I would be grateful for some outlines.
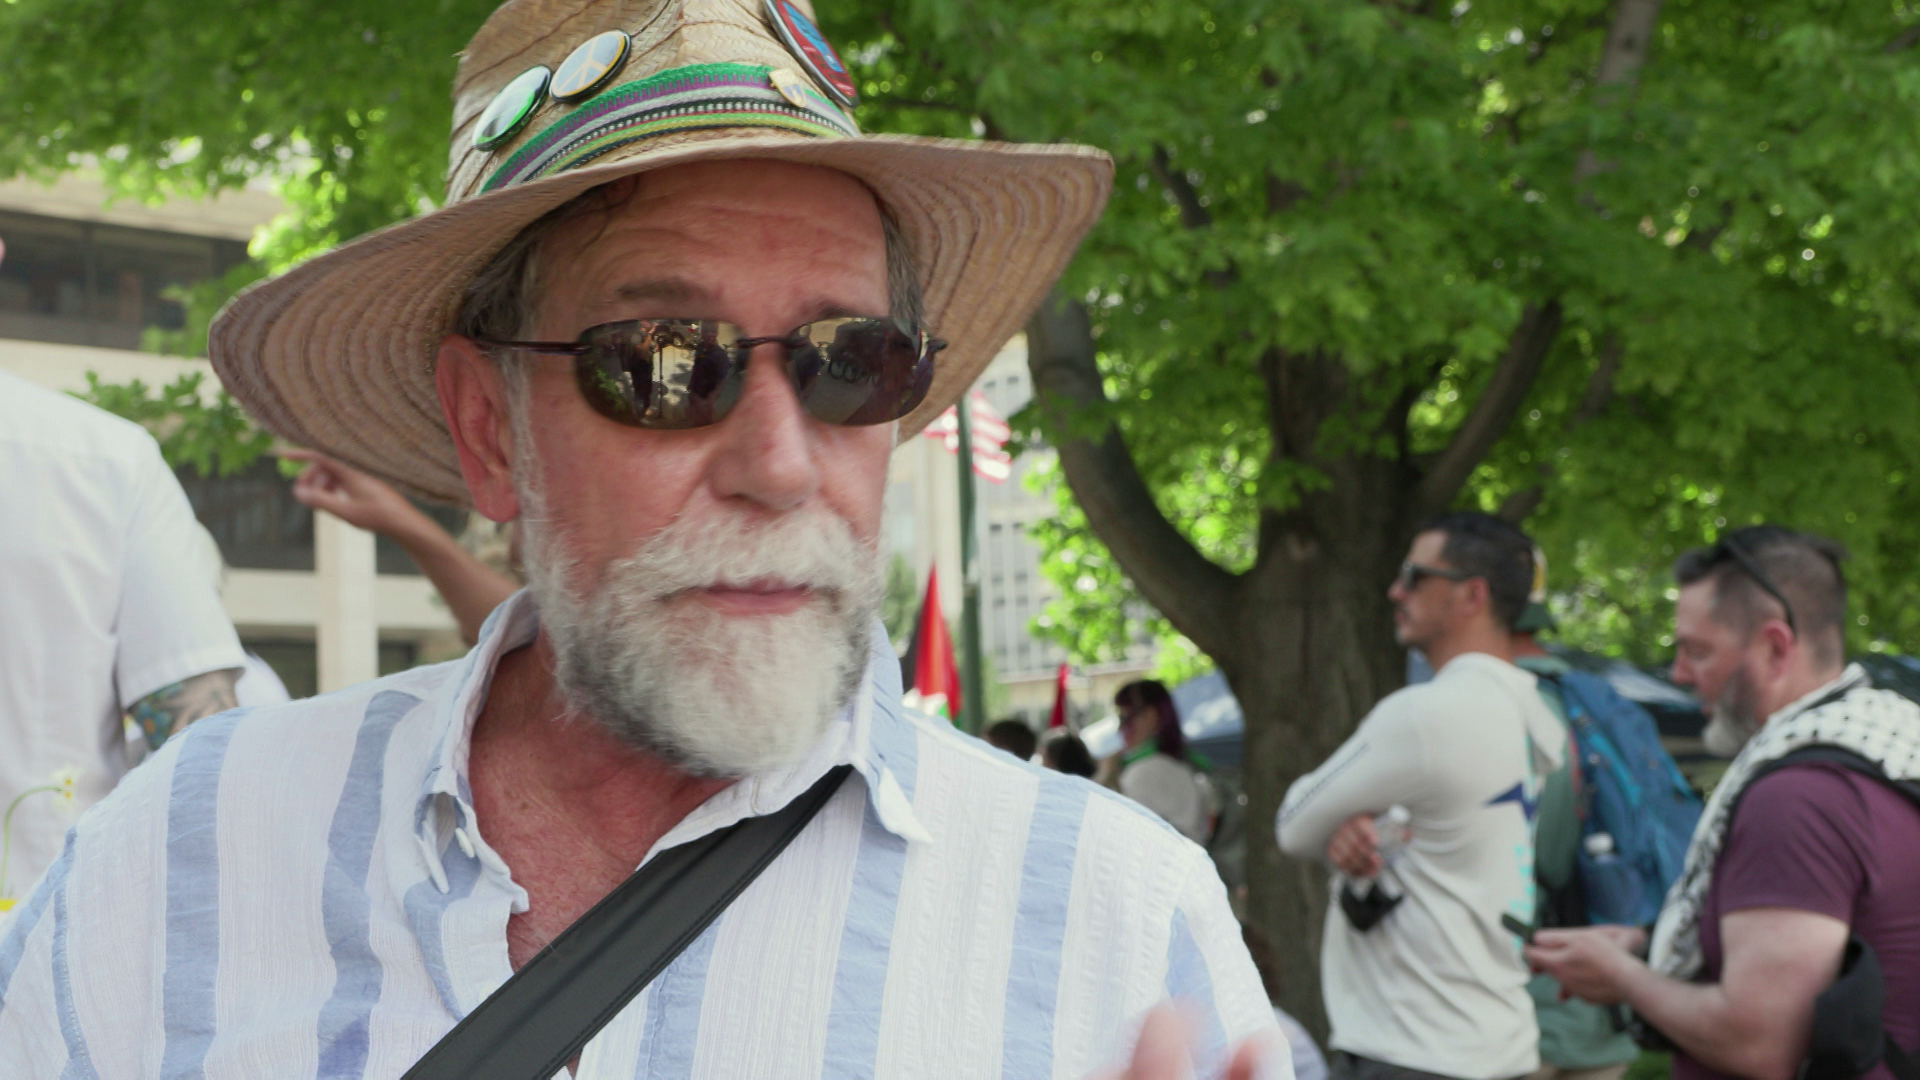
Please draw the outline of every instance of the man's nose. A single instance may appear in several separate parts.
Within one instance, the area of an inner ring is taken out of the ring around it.
[[[741,397],[716,430],[720,442],[710,463],[710,482],[718,498],[746,498],[769,509],[781,511],[796,509],[819,490],[821,479],[811,420],[804,412],[786,372],[786,349],[780,344],[756,346],[749,362]]]
[[[1676,656],[1669,673],[1671,681],[1676,685],[1684,688],[1691,689],[1696,685],[1696,677],[1691,664],[1687,662],[1684,656]]]

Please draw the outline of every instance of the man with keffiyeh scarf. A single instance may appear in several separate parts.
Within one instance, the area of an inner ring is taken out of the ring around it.
[[[1708,748],[1735,757],[1709,802],[1652,935],[1641,928],[1609,926],[1541,932],[1527,959],[1581,998],[1605,1004],[1623,1002],[1675,1046],[1675,1080],[1794,1077],[1833,1042],[1835,1015],[1859,1022],[1861,1005],[1836,1005],[1840,983],[1861,981],[1860,953],[1876,957],[1885,1000],[1864,1073],[1851,1066],[1837,1073],[1885,1080],[1910,1061],[1920,1032],[1920,830],[1920,706],[1872,686],[1863,668],[1844,663],[1845,551],[1834,542],[1771,525],[1728,532],[1714,547],[1688,552],[1677,564],[1675,681],[1693,688],[1709,708]]]

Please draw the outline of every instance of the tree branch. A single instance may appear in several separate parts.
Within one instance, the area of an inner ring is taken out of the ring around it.
[[[1883,52],[1888,55],[1899,53],[1913,46],[1916,42],[1920,42],[1920,23],[1908,28],[1884,47]]]
[[[1070,488],[1089,521],[1144,597],[1203,651],[1217,657],[1232,655],[1231,615],[1237,578],[1201,554],[1161,513],[1118,429],[1109,424],[1097,438],[1072,432],[1075,413],[1106,402],[1088,315],[1083,305],[1064,298],[1056,291],[1033,317],[1028,330],[1029,368],[1046,423],[1058,436],[1057,451]]]
[[[1647,59],[1663,0],[1617,0],[1595,78],[1596,100],[1630,94]],[[1576,185],[1608,168],[1591,149],[1582,150],[1577,160],[1575,173]]]
[[[1624,357],[1624,342],[1618,331],[1611,331],[1603,338],[1599,352],[1599,362],[1591,376],[1581,399],[1573,412],[1568,430],[1571,431],[1598,417],[1612,400],[1614,392],[1614,382]]]
[[[1164,146],[1155,145],[1148,168],[1174,200],[1180,212],[1182,225],[1189,229],[1205,228],[1212,224],[1211,212],[1200,202],[1199,194],[1184,173],[1172,167],[1169,156]]]
[[[1512,492],[1502,503],[1495,516],[1518,527],[1537,509],[1544,499],[1545,492],[1542,486],[1537,485]]]
[[[1508,349],[1486,387],[1447,446],[1420,483],[1416,497],[1419,517],[1445,509],[1453,500],[1474,470],[1508,427],[1527,396],[1562,325],[1562,308],[1557,298],[1541,306],[1527,305],[1511,337]]]
[[[1653,35],[1662,6],[1662,0],[1618,0],[1596,73],[1595,86],[1633,86],[1647,59]]]
[[[1148,168],[1173,199],[1180,212],[1182,225],[1191,230],[1203,229],[1211,226],[1214,218],[1202,202],[1199,193],[1183,172],[1173,167],[1165,146],[1155,145]],[[1225,288],[1236,280],[1234,268],[1204,270],[1203,275],[1208,283],[1216,288]]]

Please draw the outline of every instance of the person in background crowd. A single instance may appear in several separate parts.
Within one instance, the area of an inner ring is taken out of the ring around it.
[[[1708,746],[1736,756],[1707,803],[1677,882],[1650,937],[1640,928],[1608,926],[1540,932],[1526,956],[1586,1001],[1625,1004],[1675,1046],[1674,1080],[1728,1077],[1787,1080],[1814,1056],[1844,1045],[1864,1045],[1874,1080],[1889,1080],[1896,1059],[1913,1068],[1920,1041],[1920,807],[1888,781],[1920,781],[1920,707],[1891,692],[1873,689],[1864,668],[1844,663],[1846,593],[1841,546],[1817,536],[1766,525],[1733,530],[1712,547],[1687,552],[1676,562],[1675,682],[1692,688],[1709,709]],[[1849,948],[1861,943],[1877,957],[1877,969]],[[1885,996],[1877,1017],[1867,1003]]]
[[[1322,946],[1324,996],[1331,1027],[1332,1075],[1340,1080],[1389,1080],[1437,1076],[1474,1080],[1504,1080],[1536,1070],[1538,1034],[1518,942],[1498,921],[1503,913],[1525,922],[1534,917],[1533,816],[1542,780],[1564,760],[1565,734],[1541,700],[1534,677],[1511,664],[1511,626],[1525,609],[1532,580],[1532,543],[1517,529],[1488,515],[1453,512],[1423,525],[1389,591],[1399,643],[1424,650],[1437,674],[1431,681],[1399,690],[1377,704],[1342,748],[1291,787],[1276,818],[1279,846],[1293,857],[1324,859],[1337,870]]]
[[[306,463],[293,488],[294,497],[312,509],[325,511],[358,528],[384,535],[400,544],[430,580],[455,616],[465,643],[473,645],[488,614],[521,587],[519,583],[485,564],[438,524],[385,482],[313,450],[282,450],[283,457]]]
[[[1041,747],[1042,763],[1049,769],[1092,780],[1096,771],[1096,765],[1084,742],[1077,736],[1062,728],[1042,740]]]
[[[1568,996],[1551,976],[1537,973],[1527,986],[1538,1018],[1540,1067],[1528,1080],[1619,1080],[1641,1051],[1629,1032],[1616,1022],[1612,1010]],[[1560,914],[1550,911],[1551,898],[1571,895],[1577,888],[1576,857],[1581,838],[1578,756],[1569,752],[1563,765],[1546,778],[1539,798],[1535,828],[1535,877],[1542,887],[1538,916],[1528,921],[1539,927],[1553,925]],[[1515,665],[1537,677],[1542,699],[1564,728],[1569,720],[1557,678],[1567,674],[1571,667],[1538,644],[1537,635],[1556,626],[1546,606],[1547,563],[1537,546],[1534,550],[1534,582],[1528,605],[1513,627],[1512,648]]]
[[[234,686],[246,659],[201,555],[199,527],[184,492],[146,429],[87,404],[0,371],[0,611],[0,811],[30,789],[47,786],[57,773],[71,774],[73,800],[83,809],[105,796],[130,767],[122,717],[130,713],[153,747],[195,721],[234,706]],[[1,900],[31,883],[58,854],[69,820],[63,800],[41,795],[27,797],[14,812]]]
[[[576,1080],[669,1075],[729,1080],[931,1075],[1082,1076],[1124,1061],[1128,1080],[1291,1075],[1272,1015],[1208,855],[1102,789],[1017,763],[903,704],[898,663],[882,625],[884,501],[892,449],[958,400],[1050,289],[1105,203],[1113,163],[1093,149],[864,135],[825,92],[830,49],[802,4],[718,0],[515,0],[493,12],[458,59],[447,205],[252,287],[210,329],[212,360],[227,389],[284,437],[380,468],[384,480],[520,522],[529,585],[492,614],[469,655],[294,703],[194,725],[88,817],[1,940],[0,1057],[10,1075],[400,1077],[518,973],[554,978],[548,946],[651,862],[745,822],[798,831],[758,876],[714,868],[733,892],[636,997],[605,990],[577,1021],[607,1025],[577,1049]],[[594,84],[611,110],[548,101],[537,86]],[[525,1046],[542,1034],[516,1025],[481,1034]]]
[[[1275,1018],[1288,1042],[1295,1080],[1327,1080],[1328,1068],[1324,1056],[1305,1027],[1278,1005],[1281,994],[1280,968],[1271,943],[1262,932],[1250,924],[1242,923],[1243,939],[1273,1007]]]
[[[985,741],[1022,761],[1031,761],[1038,747],[1038,737],[1025,722],[1018,719],[1009,718],[990,724],[982,734]]]
[[[1124,744],[1118,781],[1120,792],[1158,814],[1186,837],[1204,845],[1209,839],[1218,811],[1210,786],[1188,755],[1176,705],[1166,687],[1156,680],[1142,680],[1123,685],[1114,697]]]

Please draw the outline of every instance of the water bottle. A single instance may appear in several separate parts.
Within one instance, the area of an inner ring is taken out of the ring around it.
[[[1594,923],[1632,923],[1638,921],[1642,899],[1643,884],[1637,870],[1617,852],[1614,838],[1610,833],[1596,832],[1584,837],[1580,870],[1588,905],[1589,920]]]
[[[1412,839],[1411,816],[1406,807],[1395,804],[1384,813],[1374,817],[1373,822],[1377,838],[1377,850],[1384,864],[1391,865],[1405,852]]]
[[[1375,877],[1349,879],[1339,890],[1339,904],[1354,929],[1364,933],[1370,930],[1386,917],[1405,898],[1401,894],[1389,892],[1381,887]],[[1411,840],[1411,814],[1404,806],[1395,805],[1372,819],[1376,835],[1376,850],[1384,866],[1389,866],[1403,854]]]

